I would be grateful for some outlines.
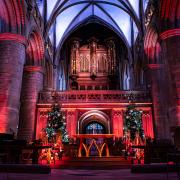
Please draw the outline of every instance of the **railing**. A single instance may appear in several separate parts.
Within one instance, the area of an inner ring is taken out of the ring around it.
[[[40,92],[39,101],[39,103],[51,103],[57,101],[55,102],[68,103],[74,103],[78,102],[85,103],[89,102],[96,103],[101,102],[99,103],[116,102],[127,102],[131,101],[136,102],[151,102],[150,93],[146,91],[128,91],[108,90],[90,90],[92,91],[84,90],[72,90],[70,91],[44,91]]]

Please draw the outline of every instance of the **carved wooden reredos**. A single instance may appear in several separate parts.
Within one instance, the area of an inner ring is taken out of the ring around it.
[[[70,60],[71,64],[70,77],[71,78],[70,85],[71,89],[88,90],[113,89],[116,89],[116,87],[112,87],[112,82],[115,78],[117,74],[117,68],[116,49],[115,40],[114,38],[110,38],[104,41],[105,42],[100,42],[99,40],[94,37],[89,38],[86,43],[81,45],[81,40],[77,38],[75,38],[71,39],[71,51]]]

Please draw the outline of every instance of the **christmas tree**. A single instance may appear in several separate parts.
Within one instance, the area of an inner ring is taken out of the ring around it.
[[[60,135],[62,140],[62,143],[68,143],[69,141],[68,133],[67,133],[66,129],[65,116],[61,110],[58,104],[54,104],[52,107],[50,112],[48,112],[48,114],[47,125],[45,129],[46,135],[48,137],[48,141],[56,143],[56,139],[57,135]]]
[[[144,141],[145,135],[144,137],[144,132],[142,124],[142,111],[137,110],[134,104],[130,104],[127,108],[126,112],[125,113],[125,125],[124,129],[125,133],[130,132],[130,140],[133,141],[134,141],[135,138],[137,133],[138,133],[142,141],[143,139]]]

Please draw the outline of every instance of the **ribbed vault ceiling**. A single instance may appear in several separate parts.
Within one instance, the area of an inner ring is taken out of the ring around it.
[[[76,27],[87,19],[92,17],[97,18],[108,24],[115,29],[129,46],[132,46],[138,34],[141,33],[142,24],[142,16],[144,15],[144,11],[147,5],[148,0],[36,0],[40,12],[46,23],[45,35],[49,37],[51,41],[57,48],[62,41],[64,37]]]

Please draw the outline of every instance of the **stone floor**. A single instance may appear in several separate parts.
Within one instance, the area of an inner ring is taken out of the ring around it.
[[[132,174],[129,169],[115,170],[67,170],[53,169],[51,173],[52,174],[28,174],[4,173],[0,173],[0,180],[167,180],[165,179],[172,180],[178,180],[177,174],[175,173],[169,173],[167,178],[167,173],[151,174]]]

